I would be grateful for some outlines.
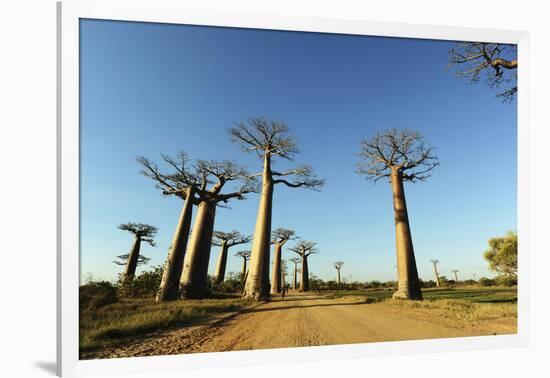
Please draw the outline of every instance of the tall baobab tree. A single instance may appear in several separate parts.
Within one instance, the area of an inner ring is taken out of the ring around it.
[[[496,95],[505,102],[509,102],[513,100],[517,93],[517,70],[518,66],[517,53],[517,45],[513,44],[509,44],[478,42],[459,42],[449,51],[449,63],[448,68],[458,67],[456,74],[460,78],[464,78],[473,83],[478,83],[483,76],[489,87],[494,88],[506,87]]]
[[[282,259],[280,265],[280,276],[281,290],[286,287],[286,281],[287,267],[286,260]]]
[[[294,263],[293,278],[292,284],[292,288],[293,290],[297,290],[298,286],[297,285],[297,273],[299,272],[298,267],[298,263],[302,262],[300,261],[302,260],[298,257],[294,257],[288,260],[293,263]]]
[[[237,245],[249,243],[252,237],[243,235],[239,232],[234,230],[229,232],[214,231],[214,237],[212,243],[213,244],[221,247],[220,252],[217,263],[215,273],[215,282],[219,284],[224,281],[227,262],[227,256],[229,248]]]
[[[288,128],[286,124],[261,118],[252,118],[246,123],[237,123],[235,127],[228,129],[232,140],[239,143],[245,152],[255,152],[263,162],[263,171],[253,176],[262,176],[262,185],[261,194],[253,240],[251,255],[249,275],[245,284],[244,297],[260,300],[268,299],[270,294],[269,289],[269,259],[271,236],[272,206],[274,186],[278,184],[283,184],[291,188],[306,188],[317,190],[324,184],[324,180],[316,178],[311,167],[306,165],[280,172],[272,169],[272,159],[277,158],[291,160],[299,151],[295,142],[288,134]]]
[[[438,259],[434,259],[429,261],[433,264],[436,281],[436,287],[440,287],[440,282],[439,273],[437,267],[438,263],[439,265],[439,261]]]
[[[293,230],[282,228],[278,228],[272,232],[272,239],[271,243],[275,246],[274,253],[273,269],[272,274],[271,290],[271,294],[275,294],[280,293],[282,289],[281,281],[281,269],[282,249],[285,243],[296,238]]]
[[[458,270],[452,270],[452,274],[453,273],[455,278],[455,282],[458,282],[458,274],[457,276]]]
[[[360,157],[363,159],[359,165],[358,173],[366,175],[367,179],[376,182],[381,179],[389,179],[392,188],[393,196],[394,214],[396,230],[396,242],[398,273],[398,290],[394,293],[393,298],[410,299],[422,299],[422,295],[416,265],[403,183],[422,181],[428,178],[431,170],[438,165],[438,161],[433,152],[433,148],[424,144],[422,136],[418,132],[406,129],[401,130],[391,129],[376,135],[370,139],[365,139],[361,142]]]
[[[179,282],[181,277],[185,253],[189,237],[192,219],[193,205],[198,203],[196,196],[197,191],[203,190],[203,186],[206,184],[207,176],[206,172],[198,172],[195,167],[190,166],[188,155],[180,151],[175,157],[160,155],[165,164],[171,168],[171,172],[162,172],[157,165],[145,157],[141,156],[136,159],[142,167],[141,173],[154,181],[164,196],[175,196],[184,201],[172,240],[156,300],[161,301],[176,300],[179,296]]]
[[[301,240],[298,244],[288,249],[296,253],[300,256],[302,265],[301,267],[300,292],[304,292],[309,290],[309,278],[308,261],[308,257],[312,254],[318,253],[318,249],[316,248],[316,244],[317,243],[305,240]]]
[[[187,252],[184,259],[182,276],[180,282],[180,292],[182,297],[187,299],[196,298],[204,298],[207,292],[207,275],[211,249],[216,208],[232,199],[244,199],[246,194],[257,191],[257,186],[255,181],[242,166],[238,165],[231,161],[197,160],[197,170],[206,174],[205,184],[197,191],[198,203],[198,208]],[[238,182],[237,190],[222,194],[223,187],[230,182]]]
[[[125,270],[123,276],[123,280],[124,280],[134,277],[137,266],[145,263],[149,260],[147,257],[140,255],[141,242],[145,242],[154,247],[155,246],[154,237],[158,230],[155,226],[145,224],[128,222],[130,223],[121,224],[117,227],[121,230],[129,232],[134,235],[134,241],[129,254],[117,256],[120,261],[115,261],[116,264],[121,265],[125,265]]]
[[[340,261],[338,261],[334,263],[334,268],[336,269],[337,273],[337,284],[340,284],[341,282],[341,269],[344,264],[344,262]]]
[[[243,258],[242,271],[242,277],[243,283],[246,279],[247,271],[247,261],[249,260],[251,252],[249,251],[251,250],[243,250],[238,252],[234,255]]]

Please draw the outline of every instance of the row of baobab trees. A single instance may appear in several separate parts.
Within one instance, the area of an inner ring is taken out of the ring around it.
[[[224,238],[228,234],[213,232],[217,208],[233,200],[242,200],[252,193],[260,193],[260,198],[254,232],[251,238],[239,235],[241,241],[252,241],[248,271],[242,297],[257,300],[268,300],[271,293],[280,292],[281,284],[281,254],[284,243],[295,238],[294,230],[278,229],[272,232],[272,214],[274,189],[281,184],[290,188],[303,188],[319,191],[325,181],[317,177],[310,166],[304,165],[283,171],[273,169],[272,164],[275,159],[285,159],[291,161],[299,151],[297,144],[289,134],[289,127],[284,123],[261,118],[252,118],[244,123],[238,123],[228,131],[231,140],[238,143],[244,152],[256,154],[261,162],[261,171],[252,174],[242,166],[232,161],[197,160],[192,164],[186,153],[181,152],[175,157],[161,155],[163,161],[170,171],[162,171],[156,163],[142,156],[137,159],[142,168],[141,173],[154,181],[157,188],[166,196],[175,196],[183,200],[182,208],[175,229],[157,297],[158,301],[199,298],[204,298],[207,293],[207,273],[212,243],[222,246],[215,277],[222,277],[227,259],[227,251],[236,240]],[[371,181],[388,180],[392,187],[396,235],[396,244],[398,275],[398,289],[394,294],[394,298],[411,299],[422,299],[418,277],[408,216],[403,183],[422,181],[429,177],[430,171],[439,164],[431,146],[425,144],[419,132],[407,129],[390,129],[360,142],[360,161],[357,171]],[[126,276],[133,276],[139,257],[139,246],[142,241],[151,242],[156,230],[153,226],[139,224],[131,230],[128,226],[123,228],[135,234],[135,243],[127,259]],[[308,290],[308,256],[317,251],[316,244],[302,239],[291,250],[301,255],[301,290]],[[270,259],[270,246],[274,244],[274,261],[271,282],[269,277]],[[192,214],[195,206],[197,210],[191,233]],[[232,183],[233,189],[225,190]]]
[[[140,248],[141,242],[146,242],[155,247],[154,237],[158,231],[156,227],[146,224],[132,223],[120,224],[119,229],[131,232],[134,236],[134,242],[129,254],[117,256],[118,261],[113,261],[119,265],[125,265],[125,270],[122,277],[123,281],[135,275],[137,266],[147,263],[150,259],[140,254]],[[282,259],[282,248],[288,241],[300,239],[295,235],[295,231],[283,228],[278,228],[273,231],[271,244],[274,245],[274,259],[272,267],[270,294],[280,294],[284,285],[285,277],[287,273],[285,260]],[[217,260],[213,277],[214,284],[218,285],[224,282],[225,278],[229,249],[235,246],[249,243],[252,238],[234,230],[230,232],[213,231],[212,245],[221,247]],[[294,246],[287,248],[298,256],[289,259],[294,265],[294,270],[291,288],[303,292],[309,290],[309,279],[308,256],[318,252],[315,242],[300,240]],[[247,264],[251,255],[251,250],[240,250],[234,256],[242,258],[241,279],[246,282],[248,274]],[[167,286],[161,286],[156,300],[161,301],[163,292]],[[298,273],[302,274],[298,282]],[[337,282],[340,283],[339,273]],[[164,272],[163,282],[166,274]]]

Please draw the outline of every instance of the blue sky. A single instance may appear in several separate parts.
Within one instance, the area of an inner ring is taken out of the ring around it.
[[[310,258],[310,272],[324,279],[334,279],[333,261],[344,261],[343,278],[362,281],[395,279],[395,238],[390,184],[382,181],[374,185],[355,173],[360,140],[388,128],[412,128],[422,133],[435,148],[441,164],[427,182],[405,185],[417,264],[421,279],[432,279],[430,259],[439,258],[441,273],[451,278],[451,269],[459,269],[459,278],[471,278],[473,274],[491,276],[482,257],[488,239],[516,229],[517,166],[516,151],[516,104],[503,104],[484,83],[472,85],[446,71],[448,52],[453,42],[439,41],[205,27],[111,21],[81,20],[81,94],[81,278],[90,274],[96,279],[114,279],[123,268],[112,263],[115,256],[129,252],[132,236],[116,228],[118,224],[130,221],[153,224],[159,228],[156,249],[143,244],[142,253],[151,258],[150,266],[164,263],[182,204],[178,198],[163,197],[148,178],[141,176],[135,157],[142,154],[160,162],[159,153],[172,154],[184,149],[192,158],[215,159],[234,159],[256,173],[262,166],[255,155],[244,154],[225,132],[234,122],[260,116],[286,122],[302,151],[293,162],[277,161],[276,166],[283,169],[296,164],[310,163],[327,184],[320,192],[276,186],[273,213],[273,227],[293,228],[302,238],[318,242],[320,253]],[[219,209],[214,229],[225,231],[235,229],[247,234],[253,233],[259,196],[254,194],[245,201],[231,202],[231,209]],[[233,256],[241,247],[231,249],[227,272],[240,270],[241,259]],[[219,250],[214,246],[209,263],[212,272]],[[295,257],[291,251],[283,251],[283,258]]]

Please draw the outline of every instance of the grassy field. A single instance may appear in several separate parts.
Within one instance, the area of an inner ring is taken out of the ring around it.
[[[120,299],[107,303],[88,305],[81,303],[80,312],[80,350],[81,356],[99,349],[124,344],[142,336],[158,331],[199,324],[222,314],[235,312],[250,306],[251,302],[240,298],[236,295],[232,298],[179,301],[164,303],[156,303],[153,298],[134,298]],[[459,287],[455,288],[423,289],[424,301],[391,301],[392,291],[378,289],[326,292],[319,293],[330,298],[337,298],[350,296],[364,298],[366,303],[377,303],[393,307],[396,311],[405,310],[411,312],[466,322],[476,322],[517,317],[517,288],[489,287]]]
[[[469,302],[482,303],[517,303],[517,289],[514,287],[484,287],[472,286],[462,287],[452,288],[431,288],[422,290],[424,300],[451,299],[455,299],[464,300]],[[358,296],[363,296],[375,299],[390,299],[393,293],[391,290],[379,289],[367,289],[365,290],[341,291],[336,291],[332,294],[336,297],[351,295]]]
[[[364,297],[367,302],[383,302],[389,306],[422,312],[426,312],[446,318],[472,322],[485,321],[508,317],[517,318],[517,289],[513,287],[484,287],[471,286],[467,287],[423,289],[423,301],[390,301],[393,291],[378,289],[351,291],[337,291],[332,295],[336,297],[347,296]]]

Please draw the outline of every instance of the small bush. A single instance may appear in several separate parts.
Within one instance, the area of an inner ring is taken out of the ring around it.
[[[500,285],[506,286],[510,287],[511,286],[517,285],[517,277],[515,277],[511,275],[501,275],[496,278],[496,282]]]
[[[220,284],[216,284],[214,277],[210,276],[208,278],[210,292],[233,293],[241,293],[244,287],[244,282],[243,278],[242,273],[237,273],[229,272],[226,276],[224,281]]]
[[[152,270],[143,272],[136,276],[125,279],[123,274],[119,275],[117,283],[118,292],[120,296],[132,298],[155,296],[160,286],[163,272],[163,266],[159,266],[153,267]]]
[[[488,287],[489,286],[495,286],[496,284],[496,283],[494,279],[490,279],[485,277],[481,277],[478,282],[480,286]]]
[[[98,282],[90,282],[85,285],[80,286],[79,291],[79,306],[81,310],[94,310],[107,305],[118,301],[117,292],[117,288],[109,282],[105,281]]]

